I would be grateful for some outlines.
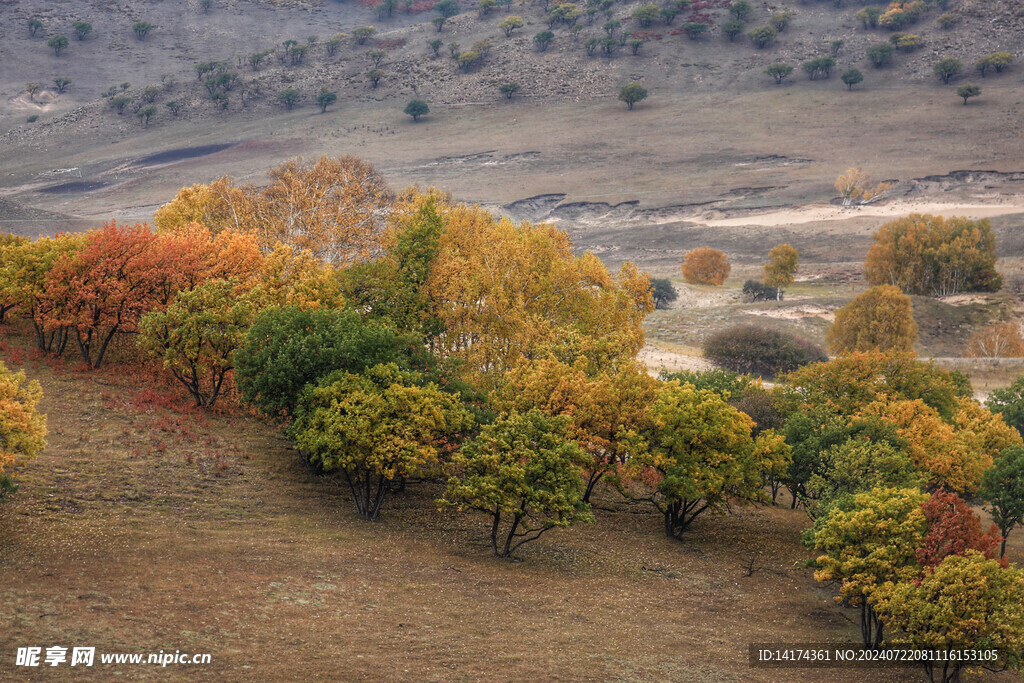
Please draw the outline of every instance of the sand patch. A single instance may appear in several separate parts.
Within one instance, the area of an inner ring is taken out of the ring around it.
[[[742,311],[745,314],[768,317],[785,320],[798,320],[811,317],[818,317],[833,322],[835,318],[835,311],[822,306],[814,305],[803,305],[793,307],[762,309],[749,309]]]
[[[771,226],[800,224],[818,222],[839,221],[867,217],[878,217],[885,218],[902,216],[912,213],[939,215],[944,217],[963,216],[974,219],[1020,213],[1024,213],[1024,202],[1019,197],[1006,204],[966,204],[919,201],[894,201],[876,205],[844,207],[827,204],[812,204],[764,213],[753,214],[739,217],[719,218],[709,218],[704,215],[691,216],[686,220],[710,227]]]

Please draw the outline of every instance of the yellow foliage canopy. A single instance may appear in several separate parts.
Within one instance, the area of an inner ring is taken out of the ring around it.
[[[910,352],[918,336],[918,327],[913,317],[911,300],[895,286],[885,285],[872,288],[858,295],[851,303],[837,311],[834,323],[827,332],[829,351],[835,354],[873,350]]]

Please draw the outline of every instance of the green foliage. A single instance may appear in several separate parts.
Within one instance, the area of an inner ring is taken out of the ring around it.
[[[121,95],[110,98],[111,105],[116,109],[119,115],[123,114],[124,109],[132,100],[132,98],[124,95]]]
[[[358,373],[377,364],[396,363],[408,368],[415,351],[416,340],[377,322],[363,320],[355,311],[319,310],[304,310],[296,306],[268,308],[256,318],[246,337],[245,343],[235,354],[236,381],[244,399],[268,415],[293,414],[303,387],[336,370]]]
[[[736,36],[740,35],[745,30],[745,23],[739,19],[731,19],[722,23],[721,28],[722,33],[728,37],[731,43],[735,40]]]
[[[138,40],[144,40],[153,29],[156,28],[153,24],[143,21],[133,22],[132,29]]]
[[[495,556],[510,558],[515,550],[523,544],[535,540],[548,530],[594,520],[588,506],[582,499],[583,489],[582,473],[587,457],[579,445],[567,437],[568,417],[547,417],[535,408],[524,414],[513,412],[484,427],[478,437],[465,444],[452,460],[452,476],[438,505],[479,510],[491,516],[491,547]]]
[[[635,38],[629,40],[627,44],[628,44],[631,49],[631,51],[634,56],[637,55],[640,48],[644,43],[643,39]]]
[[[553,41],[555,37],[554,32],[547,30],[536,34],[533,39],[535,44],[542,52],[547,50],[547,49]]]
[[[439,50],[444,44],[443,40],[439,39],[434,39],[429,42],[428,45],[432,51],[435,57],[439,55]]]
[[[648,93],[646,89],[638,83],[634,82],[625,85],[621,88],[618,97],[619,101],[626,103],[629,110],[631,110],[635,104],[645,99]]]
[[[895,50],[894,46],[887,42],[882,43],[875,43],[867,49],[866,56],[876,68],[880,68],[890,62]]]
[[[376,88],[384,74],[383,69],[375,68],[368,71],[366,75],[371,84],[373,88]]]
[[[651,278],[651,291],[654,301],[656,309],[665,309],[678,298],[678,293],[668,278]]]
[[[80,41],[84,40],[92,31],[92,24],[84,21],[75,21],[72,25],[74,31],[77,39]]]
[[[480,53],[471,50],[459,54],[456,59],[457,64],[462,71],[467,72],[471,70],[473,66],[477,64],[481,61],[481,57]]]
[[[633,20],[641,27],[647,27],[659,18],[661,11],[659,6],[655,4],[644,4],[638,6],[633,10],[632,15]]]
[[[414,122],[417,121],[420,116],[424,116],[428,114],[430,110],[426,102],[418,99],[412,99],[406,106],[403,111],[404,113],[413,117]]]
[[[176,379],[184,385],[199,406],[213,406],[220,395],[226,378],[234,365],[234,353],[243,343],[256,314],[258,302],[249,294],[238,295],[236,282],[215,279],[207,281],[190,290],[179,292],[166,310],[149,313],[140,320],[138,344],[141,349],[159,358]]]
[[[792,371],[801,366],[826,360],[828,355],[820,348],[809,342],[786,333],[762,327],[746,326],[736,326],[712,335],[706,340],[704,347],[705,357],[724,368],[737,372],[771,377]]]
[[[945,83],[948,84],[951,78],[960,73],[964,67],[960,60],[953,58],[947,58],[936,63],[933,68],[934,73]]]
[[[774,41],[778,33],[774,27],[765,25],[752,29],[747,34],[755,45],[760,49],[762,49]]]
[[[458,0],[441,0],[434,5],[434,10],[441,16],[447,19],[455,16],[460,13],[460,8]]]
[[[741,20],[747,19],[751,13],[753,8],[747,0],[738,0],[730,5],[729,10],[730,14],[736,19]]]
[[[321,108],[321,112],[325,113],[328,107],[336,102],[337,98],[337,94],[333,91],[329,91],[326,87],[322,87],[316,98],[316,102]]]
[[[499,85],[499,91],[506,96],[507,99],[511,100],[516,92],[517,92],[522,88],[518,82],[507,82]]]
[[[371,26],[361,26],[363,27],[358,27],[352,30],[352,35],[355,40],[357,45],[364,45],[368,39],[376,33],[375,27]]]
[[[1024,447],[1013,446],[1002,451],[993,466],[984,473],[979,490],[979,497],[988,504],[986,509],[991,515],[1003,538],[1000,550],[1000,558],[1005,555],[1006,539],[1011,531],[1019,525],[1024,523]]]
[[[393,364],[372,366],[360,375],[338,370],[304,391],[296,411],[296,419],[287,429],[300,453],[326,474],[339,473],[349,485],[358,513],[366,520],[376,519],[392,481],[427,475],[438,472],[449,440],[470,426],[470,417],[455,396],[442,391],[433,383],[422,384],[422,375],[402,371]]]
[[[820,76],[828,78],[832,69],[836,64],[836,60],[830,56],[825,56],[806,61],[801,66],[808,75],[810,80],[815,80]]]
[[[515,15],[504,18],[497,26],[505,33],[506,37],[510,37],[515,29],[522,27],[524,23],[522,17],[516,15]]]
[[[742,292],[751,302],[764,301],[776,301],[779,297],[779,289],[766,285],[754,280],[746,280],[743,285]]]
[[[875,7],[866,7],[858,11],[855,16],[856,18],[861,20],[865,29],[871,28],[875,28],[878,26],[878,22],[884,12],[881,8]]]
[[[1015,428],[1024,436],[1024,377],[1019,377],[1007,387],[1000,389],[993,389],[989,394],[984,405],[991,411],[1000,415],[1006,424]]]
[[[301,92],[296,89],[290,88],[282,91],[278,94],[277,98],[281,103],[285,105],[288,110],[291,110],[294,106],[301,98]]]
[[[52,36],[48,39],[47,44],[50,48],[54,50],[56,56],[59,56],[62,50],[68,47],[69,41],[65,35],[61,34],[57,34]]]
[[[842,82],[847,85],[849,90],[852,91],[853,87],[864,80],[863,74],[857,69],[853,68],[843,73],[841,77]]]
[[[140,120],[144,127],[148,127],[149,122],[152,116],[154,116],[158,111],[157,107],[151,105],[139,109],[136,113],[136,115]]]
[[[711,391],[717,393],[726,401],[741,399],[751,387],[755,386],[755,378],[750,375],[746,375],[720,368],[716,368],[697,372],[685,370],[672,373],[662,373],[660,379],[667,382],[676,380],[681,384],[689,384],[702,391]]]
[[[780,33],[784,31],[792,19],[793,15],[791,12],[787,11],[773,12],[770,17],[770,25]]]
[[[1013,61],[1014,57],[1011,53],[1005,52],[995,52],[984,57],[976,63],[975,67],[984,78],[988,69],[993,67],[999,74]]]
[[[959,97],[963,98],[964,105],[966,105],[969,98],[976,97],[981,94],[981,87],[973,84],[966,84],[959,87],[956,92]]]
[[[700,22],[686,22],[681,25],[681,28],[691,40],[695,40],[705,33],[708,27],[707,24]]]
[[[628,466],[639,470],[632,479],[634,485],[644,489],[645,495],[635,496],[650,502],[664,517],[664,531],[669,538],[680,538],[698,516],[705,512],[723,512],[733,505],[767,501],[763,477],[769,470],[783,470],[789,458],[789,449],[780,437],[769,432],[756,439],[751,438],[752,420],[729,405],[715,392],[673,382],[663,386],[650,411],[650,427],[645,428],[643,436],[648,448],[640,449]]]
[[[26,22],[29,32],[30,37],[34,37],[39,30],[43,27],[43,23],[37,18],[29,18]]]
[[[794,68],[790,65],[780,62],[769,65],[765,70],[765,74],[772,76],[775,80],[776,84],[781,84],[785,78],[793,72]],[[774,287],[773,290],[773,299],[774,297]]]

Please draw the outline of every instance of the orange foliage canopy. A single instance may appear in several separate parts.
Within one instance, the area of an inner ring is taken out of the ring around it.
[[[995,559],[1001,538],[995,525],[991,525],[987,533],[982,531],[980,518],[973,512],[965,501],[956,494],[940,490],[935,492],[922,506],[928,530],[924,533],[922,545],[917,551],[918,562],[925,568],[935,567],[946,557],[953,555],[963,555],[970,550],[978,551],[989,559]]]
[[[701,247],[687,252],[684,258],[684,262],[681,267],[684,280],[690,284],[722,285],[728,277],[731,267],[724,252],[708,247]]]
[[[974,333],[969,339],[965,355],[971,357],[997,358],[1002,357],[1024,357],[1024,339],[1022,339],[1019,326],[1013,322],[992,323]]]

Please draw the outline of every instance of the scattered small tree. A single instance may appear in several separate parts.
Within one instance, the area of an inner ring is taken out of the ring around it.
[[[1016,379],[1008,388],[1000,389],[993,389],[986,400],[985,405],[989,410],[1000,415],[1006,424],[1011,426],[1024,436],[1024,377]]]
[[[839,193],[843,201],[843,206],[849,206],[858,201],[863,204],[871,201],[889,189],[891,185],[884,183],[880,183],[872,187],[873,182],[868,174],[858,167],[849,169],[837,177],[834,186]]]
[[[524,24],[522,17],[516,15],[508,16],[498,23],[498,27],[505,33],[506,37],[510,37],[515,29],[521,28]]]
[[[546,51],[547,49],[553,41],[555,37],[554,32],[547,30],[536,34],[534,38],[534,42],[540,51]]]
[[[988,68],[994,68],[999,74],[1013,61],[1014,57],[1011,53],[1005,52],[996,52],[988,55],[980,60],[976,65],[983,78]]]
[[[774,41],[778,33],[775,28],[766,25],[755,28],[748,32],[748,35],[757,48],[762,49]]]
[[[637,38],[629,39],[628,44],[631,49],[632,55],[636,56],[640,48],[645,42],[641,39]]]
[[[65,77],[56,77],[53,82],[57,93],[64,93],[67,87],[71,84],[71,80]]]
[[[414,122],[418,121],[419,117],[427,115],[430,112],[428,104],[422,100],[417,99],[413,99],[405,106],[404,113],[413,117]]]
[[[434,39],[427,44],[432,51],[434,56],[437,57],[440,49],[444,44],[441,39]]]
[[[80,41],[84,40],[92,31],[92,24],[84,21],[75,21],[72,25],[74,31],[77,39]]]
[[[747,0],[738,0],[730,5],[729,10],[730,14],[736,19],[741,20],[746,20],[752,12],[752,7]]]
[[[371,26],[364,26],[353,29],[352,35],[355,40],[357,45],[364,45],[368,39],[376,33],[375,27]]]
[[[830,42],[830,53],[833,58],[838,58],[845,41],[841,39],[837,39]]]
[[[841,77],[842,82],[847,85],[849,90],[852,91],[853,87],[864,80],[863,74],[857,69],[853,68],[843,73]]]
[[[317,104],[321,107],[321,113],[325,113],[328,107],[336,102],[337,98],[337,93],[330,91],[325,87],[323,87],[318,94],[316,100]]]
[[[152,24],[144,21],[133,22],[132,29],[138,40],[143,41],[156,26]]]
[[[519,91],[521,87],[518,82],[508,82],[503,84],[499,87],[499,91],[506,96],[507,99],[511,100],[515,94],[515,93]]]
[[[379,83],[385,72],[381,69],[376,68],[368,71],[366,75],[367,79],[371,84],[372,88],[376,89]]]
[[[940,28],[947,30],[959,23],[959,16],[954,13],[944,13],[938,17],[936,21]]]
[[[731,43],[735,40],[736,36],[740,35],[745,30],[745,23],[739,19],[731,19],[722,23],[721,28],[722,33],[728,37]]]
[[[940,61],[934,65],[933,70],[936,75],[947,85],[951,79],[962,71],[963,65],[960,60],[953,58],[948,58]]]
[[[966,84],[959,87],[956,92],[959,97],[963,98],[963,104],[966,105],[969,98],[976,97],[981,94],[981,87],[973,84]]]
[[[157,107],[151,105],[142,108],[136,113],[144,127],[148,128],[148,125],[151,117],[157,113]]]
[[[200,0],[199,6],[203,14],[208,14],[212,6],[212,0]]]
[[[691,40],[695,40],[705,33],[708,27],[707,23],[699,22],[686,22],[679,27],[684,31]]]
[[[55,51],[55,56],[59,57],[62,50],[68,47],[69,41],[65,35],[61,34],[57,34],[50,37],[46,44]]]
[[[110,103],[116,110],[119,115],[123,114],[124,109],[132,100],[132,98],[124,95],[118,95],[110,99]]]
[[[284,90],[279,93],[277,98],[281,103],[285,105],[287,110],[291,110],[294,106],[301,98],[301,92],[296,89],[290,88]]]
[[[868,58],[876,68],[881,68],[890,62],[895,48],[888,42],[874,44],[868,48],[866,54]]]
[[[633,109],[634,104],[638,103],[646,98],[648,94],[647,90],[638,83],[633,82],[623,86],[620,90],[618,97],[619,101],[626,103],[629,110]]]
[[[43,27],[43,23],[39,19],[35,18],[29,18],[26,23],[28,28],[30,37],[35,37],[36,33]]]
[[[784,31],[792,19],[793,15],[790,11],[783,11],[781,12],[776,12],[771,14],[769,22],[771,26],[775,28],[780,33]]]
[[[678,293],[668,278],[651,278],[651,292],[655,305],[655,309],[668,309],[671,303],[678,299]]]
[[[632,13],[633,20],[641,27],[647,27],[659,18],[660,14],[660,7],[655,4],[643,4],[635,8]]]
[[[35,95],[40,91],[42,87],[41,83],[35,82],[31,82],[26,85],[26,92],[28,93],[30,100],[34,101]]]

